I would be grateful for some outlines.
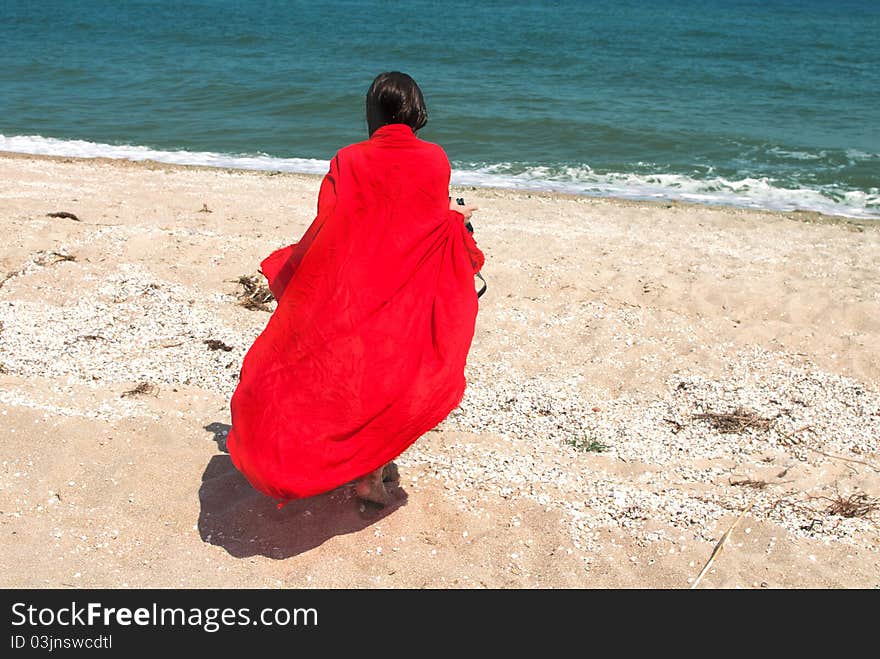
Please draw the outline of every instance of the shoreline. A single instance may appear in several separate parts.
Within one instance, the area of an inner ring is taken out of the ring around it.
[[[688,208],[692,207],[746,212],[784,218],[800,222],[848,226],[854,231],[862,231],[866,228],[880,230],[880,218],[868,219],[837,215],[808,210],[779,210],[745,207],[732,204],[695,202],[679,200],[653,199],[631,199],[612,196],[580,194],[560,191],[486,186],[453,186],[450,190],[467,191],[478,191],[496,195],[514,194],[527,198],[537,197],[541,198],[577,200],[591,200],[610,203],[626,207],[657,206]],[[0,158],[32,160],[45,160],[63,163],[86,163],[91,162],[113,166],[142,168],[146,170],[197,171],[220,171],[232,174],[251,173],[255,175],[287,177],[300,180],[321,180],[322,175],[317,174],[191,164],[166,163],[149,159],[137,160],[103,157],[64,156],[0,151]]]

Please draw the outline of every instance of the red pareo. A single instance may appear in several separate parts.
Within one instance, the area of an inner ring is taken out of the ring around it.
[[[462,214],[448,209],[449,162],[441,147],[417,138],[406,124],[391,124],[378,129],[369,140],[343,148],[334,158],[320,188],[317,216],[298,243],[272,253],[260,266],[279,305],[245,357],[238,386],[231,402],[232,426],[226,446],[235,465],[257,489],[276,499],[286,500],[319,494],[369,473],[396,457],[417,439],[444,419],[461,401],[465,389],[464,366],[474,333],[477,305],[473,276],[483,267],[484,256],[465,227]]]

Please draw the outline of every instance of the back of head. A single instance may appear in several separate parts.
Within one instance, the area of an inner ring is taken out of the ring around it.
[[[428,117],[422,92],[414,80],[407,74],[395,71],[382,73],[375,78],[366,96],[366,117],[370,137],[379,128],[387,124],[398,123],[409,125],[414,132],[422,128],[427,122]]]

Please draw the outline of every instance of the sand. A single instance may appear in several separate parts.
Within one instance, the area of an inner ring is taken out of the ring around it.
[[[235,472],[224,449],[230,398],[242,357],[270,315],[238,305],[239,276],[252,274],[268,252],[298,239],[313,217],[319,177],[5,154],[0,155],[0,413],[6,430],[0,439],[0,585],[7,587],[689,587],[739,512],[751,506],[699,587],[880,587],[880,511],[870,511],[880,495],[880,226],[803,213],[779,213],[672,203],[634,202],[493,189],[454,190],[480,207],[474,221],[488,281],[467,370],[469,388],[461,407],[400,457],[402,504],[378,513],[361,509],[348,487],[278,509]],[[698,414],[748,411],[755,424],[726,433]],[[840,500],[855,504],[850,518],[831,506]],[[73,212],[80,220],[46,217],[55,211]],[[144,382],[146,392],[126,394]]]

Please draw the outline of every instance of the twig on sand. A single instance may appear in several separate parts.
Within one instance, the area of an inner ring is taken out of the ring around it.
[[[880,469],[872,463],[865,461],[827,453],[818,449],[807,447],[811,450],[821,455],[834,459],[860,464],[868,467],[880,474]]]
[[[49,253],[49,255],[55,257],[54,263],[65,261],[71,261],[76,262],[76,256],[67,254],[58,253],[53,251]]]
[[[48,217],[56,218],[69,219],[76,221],[82,221],[74,214],[69,212],[63,211],[55,212],[46,213]]]
[[[672,426],[672,430],[671,430],[673,434],[678,434],[684,427],[684,425],[678,421],[672,419],[664,418],[663,422]]]
[[[209,209],[206,203],[203,203],[203,207],[197,212],[204,213],[212,213],[213,211]]]
[[[811,425],[806,425],[793,431],[789,433],[778,431],[781,436],[788,441],[781,441],[785,445],[789,445],[800,444],[800,439],[796,437],[800,433],[804,431],[811,430]]]
[[[723,549],[732,532],[739,523],[750,510],[754,506],[754,502],[748,505],[741,513],[726,532],[722,535],[715,547],[707,562],[693,583],[690,589],[696,589],[704,575],[705,575]]]
[[[95,334],[87,334],[83,335],[77,335],[76,340],[82,339],[83,340],[100,340],[107,341],[108,339],[103,336]]]

